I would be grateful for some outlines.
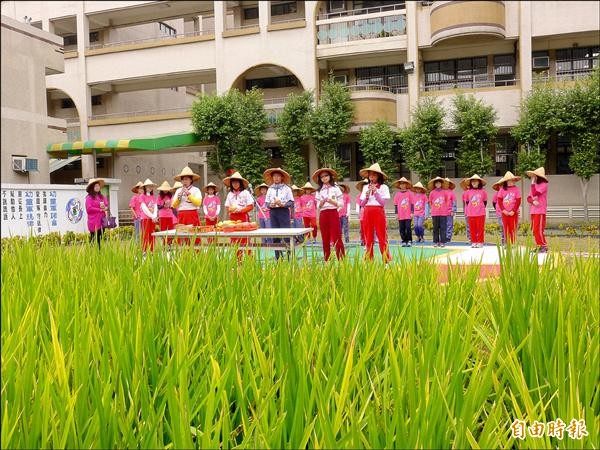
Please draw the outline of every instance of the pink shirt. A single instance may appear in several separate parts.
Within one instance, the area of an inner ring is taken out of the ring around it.
[[[358,210],[359,221],[363,219],[364,212],[364,208],[360,205],[360,200],[361,194],[359,193],[356,197],[356,203]]]
[[[485,204],[483,203],[487,201],[487,192],[483,189],[475,189],[471,188],[465,191],[466,196],[465,201],[468,202],[465,207],[465,216],[472,217],[485,216],[486,210]]]
[[[424,216],[425,214],[425,206],[427,201],[427,197],[426,194],[422,193],[413,193],[414,216]]]
[[[154,196],[151,194],[141,194],[140,199],[140,204],[145,203],[148,209],[151,211],[153,210],[156,204],[156,200]],[[149,217],[145,214],[143,210],[140,211],[141,217],[140,215],[141,219],[151,219],[151,217]]]
[[[400,191],[395,194],[393,202],[397,207],[397,215],[399,220],[404,220],[411,219],[411,207],[414,202],[412,192],[407,190],[405,191]]]
[[[430,208],[431,212],[431,216],[447,216],[447,202],[448,204],[447,195],[447,191],[443,189],[435,189],[430,192],[429,197]]]
[[[169,195],[168,195],[163,198],[161,198],[159,193],[159,197],[157,201],[157,205],[162,207],[158,209],[158,217],[161,218],[169,218],[173,219],[175,217],[173,211],[174,210],[170,207],[170,203],[169,202],[169,206],[163,206],[165,205],[165,201],[167,200],[171,201],[173,196]]]
[[[303,211],[302,207],[301,196],[294,196],[294,206],[293,211],[294,209],[294,216],[293,214],[294,219],[302,219],[303,217]]]
[[[141,214],[141,209],[140,204],[141,194],[134,194],[131,198],[129,203],[129,207],[133,209],[136,217],[134,219],[140,218]]]
[[[530,192],[526,200],[531,204],[530,209],[530,214],[546,214],[547,210],[547,204],[548,182],[541,182],[537,184],[531,184]],[[534,199],[535,200],[540,203],[537,206],[533,204]]]
[[[89,232],[94,232],[100,230],[102,227],[102,217],[104,217],[106,213],[100,208],[100,202],[104,202],[105,207],[109,207],[109,204],[107,198],[100,194],[93,197],[91,195],[87,195],[85,205],[87,216],[87,223]]]
[[[216,195],[206,195],[203,202],[203,207],[206,212],[205,216],[209,218],[215,218],[218,214],[217,210],[221,203],[220,198]]]
[[[343,205],[339,212],[339,217],[343,217],[348,215],[348,209],[350,205],[351,201],[350,197],[347,193],[343,193]]]
[[[447,189],[446,191],[447,195],[447,214],[445,215],[449,216],[453,214],[454,210],[454,206],[456,203],[456,196],[455,191],[451,189]]]
[[[266,195],[263,194],[258,197],[257,197],[256,201],[258,205],[257,215],[259,219],[269,219],[270,217],[270,209],[266,207],[265,208],[265,203]]]
[[[503,216],[502,215],[499,202],[498,201],[498,191],[495,191],[493,196],[492,201],[495,205],[496,216],[499,217]]]
[[[301,200],[303,205],[303,217],[316,218],[316,212],[317,206],[314,192],[313,194],[305,194],[301,196]]]
[[[520,203],[521,195],[519,188],[516,186],[510,186],[506,188],[508,189],[501,188],[498,195],[498,199],[499,201],[501,210],[511,211],[518,212],[518,207]]]

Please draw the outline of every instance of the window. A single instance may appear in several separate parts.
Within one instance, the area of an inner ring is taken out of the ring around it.
[[[487,67],[487,56],[480,57],[430,62],[425,62],[425,89],[430,90],[451,89],[455,87],[469,88],[478,87],[482,87],[488,84]]]
[[[344,172],[348,174],[352,173],[352,161],[355,150],[357,143],[354,142],[350,143],[341,143],[337,145],[336,153],[336,157],[339,159],[341,164],[344,168]],[[340,176],[340,182],[341,180],[341,173]]]
[[[381,8],[381,12],[385,11],[397,9],[401,9],[405,6],[405,1],[399,0],[354,0],[352,9],[354,10],[368,8]],[[375,11],[368,11],[371,12],[377,12]]]
[[[63,37],[64,41],[64,46],[73,46],[77,45],[77,35],[69,35]]]
[[[62,109],[75,108],[75,105],[72,99],[68,98],[66,99],[62,99],[61,102],[61,107]]]
[[[345,6],[345,0],[330,0],[329,2],[329,6],[328,11],[331,12],[342,11],[346,9]]]
[[[514,171],[516,162],[517,146],[516,142],[511,135],[498,135],[496,139],[495,164],[495,176],[501,176],[508,171]]]
[[[159,22],[159,31],[162,31],[164,34],[169,35],[176,35],[177,33],[176,29],[162,22]]]
[[[271,2],[271,16],[277,16],[284,15],[293,14],[297,12],[297,1],[289,1],[285,2]]]
[[[294,75],[290,75],[288,76],[274,77],[270,78],[250,79],[246,79],[246,90],[250,90],[254,87],[261,89],[272,89],[279,88],[294,87],[298,86],[298,81]]]
[[[456,162],[456,157],[457,149],[460,138],[456,137],[450,137],[446,139],[443,149],[442,158],[444,167],[443,170],[443,177],[453,178],[457,178],[459,174],[458,168]]]
[[[271,148],[266,148],[267,153],[271,159],[282,159],[283,157],[282,155],[282,151],[280,147],[269,147]]]
[[[102,96],[100,95],[95,95],[91,97],[91,102],[92,106],[97,106],[102,105]]]
[[[556,174],[572,174],[573,172],[569,166],[569,161],[572,154],[571,140],[563,138],[558,138],[557,145],[557,159]]]
[[[99,31],[89,32],[89,39],[90,43],[97,42],[100,40],[100,33]]]
[[[402,65],[390,65],[388,66],[381,66],[361,68],[355,68],[356,84],[359,85],[377,85],[390,87],[395,92],[406,91],[408,84],[407,74]]]
[[[259,11],[258,7],[252,7],[250,8],[244,8],[243,11],[244,20],[251,20],[258,19],[259,17]]]
[[[556,50],[556,68],[557,76],[562,79],[577,79],[582,75],[587,76],[591,70],[599,64],[600,47],[573,47],[575,48],[560,49]]]
[[[505,86],[514,85],[515,81],[515,60],[514,55],[510,54],[506,55],[494,55],[494,74],[495,86]]]

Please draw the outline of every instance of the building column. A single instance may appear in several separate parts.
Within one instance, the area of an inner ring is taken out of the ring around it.
[[[532,88],[532,35],[531,12],[531,2],[527,1],[522,2],[518,2],[520,16],[519,33],[519,40],[518,63],[521,92],[521,96],[523,99]]]
[[[410,1],[406,3],[406,11],[407,53],[407,62],[412,62],[414,65],[414,72],[408,75],[408,85],[409,107],[411,111],[418,104],[421,67],[421,63],[419,58],[418,39],[418,27],[417,6],[417,2]]]
[[[220,1],[214,1],[214,20],[215,36],[216,58],[216,94],[220,95],[227,91],[229,87],[226,84],[226,78],[224,75],[225,71],[224,42],[223,34],[226,24],[226,2]]]
[[[259,25],[261,33],[267,33],[267,28],[271,21],[270,12],[271,5],[271,1],[258,1],[259,15]]]

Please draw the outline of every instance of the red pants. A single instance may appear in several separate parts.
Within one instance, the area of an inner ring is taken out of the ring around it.
[[[324,256],[324,260],[328,261],[330,257],[330,244],[334,243],[337,259],[340,260],[345,257],[345,250],[342,238],[339,216],[337,209],[327,209],[320,211],[319,219],[321,232]]]
[[[360,238],[361,244],[364,244],[365,241],[364,240],[363,221],[362,219],[359,219],[359,224]]]
[[[178,223],[186,225],[201,226],[199,216],[197,210],[180,210],[178,213]],[[178,238],[178,244],[184,244],[189,245],[191,239],[187,238]],[[200,238],[195,238],[195,245],[200,245],[201,241]]]
[[[249,222],[249,217],[248,213],[229,213],[229,220],[239,220],[243,222]],[[242,246],[248,244],[249,238],[231,238],[231,243]],[[238,250],[236,254],[237,254],[238,260],[239,261],[241,257],[244,252],[241,250]],[[249,255],[252,254],[248,248],[245,253]]]
[[[303,217],[303,223],[305,228],[313,227],[312,228],[312,235],[313,239],[315,239],[317,235],[317,221],[316,217]]]
[[[205,225],[207,226],[216,225],[218,221],[218,218],[213,219],[209,219],[207,216],[205,219]]]
[[[388,248],[387,229],[387,225],[384,208],[380,206],[365,206],[362,224],[366,248],[365,258],[369,259],[373,259],[374,247],[374,235],[376,234],[378,239],[380,251],[384,262],[387,262],[391,260],[391,256]]]
[[[537,246],[543,247],[547,247],[547,242],[544,234],[546,223],[546,214],[531,214],[531,219],[532,229],[535,241]]]
[[[141,220],[142,240],[142,249],[144,252],[148,250],[153,251],[154,248],[155,238],[152,234],[155,230],[155,224],[152,219],[145,218]]]
[[[160,231],[175,229],[175,225],[174,221],[172,217],[159,217],[159,225]],[[171,244],[174,238],[170,237],[169,236],[166,240],[167,244]]]
[[[505,238],[506,242],[513,244],[516,242],[516,235],[518,223],[518,214],[515,212],[514,216],[510,216],[503,214],[502,216],[502,220],[504,228]]]
[[[469,225],[471,241],[473,243],[484,243],[485,227],[485,216],[484,215],[480,216],[472,216],[468,217],[468,221]]]

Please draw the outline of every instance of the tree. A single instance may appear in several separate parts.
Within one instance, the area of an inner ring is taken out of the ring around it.
[[[378,119],[375,123],[361,130],[359,137],[359,141],[365,161],[365,165],[369,166],[374,163],[379,163],[383,171],[387,174],[392,174],[396,172],[397,168],[392,156],[392,149],[395,139],[395,133],[385,121]]]
[[[403,145],[404,158],[410,170],[417,173],[421,180],[427,181],[433,177],[443,166],[441,157],[444,140],[444,135],[442,131],[444,115],[443,107],[432,98],[428,97],[421,101],[411,113],[411,125],[398,134]]]
[[[571,138],[573,152],[569,161],[569,166],[580,179],[584,208],[585,221],[589,221],[588,204],[587,197],[590,178],[600,170],[600,161],[598,153],[600,144],[600,68],[597,67],[589,78],[577,82],[575,86],[560,95],[559,100],[561,107],[560,134]]]
[[[309,120],[309,133],[321,165],[330,167],[337,171],[340,177],[346,175],[346,171],[337,157],[336,153],[337,145],[346,134],[352,124],[353,116],[353,105],[348,87],[330,78],[322,83],[322,93],[318,106],[314,108]]]
[[[310,115],[312,111],[312,107],[313,97],[312,92],[306,91],[299,95],[290,94],[281,115],[277,118],[277,126],[276,131],[282,151],[284,162],[284,169],[289,173],[296,184],[299,184],[303,180],[307,162],[302,153],[302,145],[307,141],[309,134],[308,128]]]
[[[497,128],[495,124],[497,114],[493,106],[484,104],[481,100],[476,99],[473,95],[467,96],[458,93],[453,100],[452,120],[456,129],[461,136],[458,146],[458,151],[457,163],[460,170],[468,176],[475,174],[485,175],[491,173],[493,166],[493,161],[489,153],[490,142],[495,139]]]

